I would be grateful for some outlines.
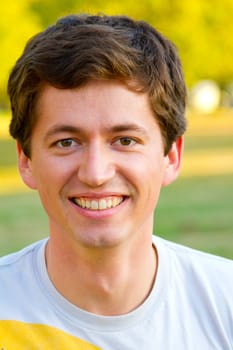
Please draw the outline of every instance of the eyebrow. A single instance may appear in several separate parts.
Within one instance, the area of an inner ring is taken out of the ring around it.
[[[45,139],[53,136],[60,133],[66,133],[64,132],[71,133],[79,133],[83,131],[81,129],[71,125],[61,124],[57,124],[50,128],[45,135]]]
[[[84,134],[85,132],[83,129],[72,125],[62,124],[58,124],[51,127],[45,135],[45,139],[53,136],[59,133],[69,133],[76,134],[74,133]],[[109,132],[115,133],[120,132],[135,131],[140,133],[146,136],[148,135],[147,130],[141,126],[138,125],[133,123],[125,123],[127,124],[122,124],[116,125],[112,127],[106,127],[104,131]]]
[[[114,126],[111,128],[110,128],[112,132],[118,132],[131,131],[135,131],[140,133],[146,135],[148,134],[146,129],[141,126],[140,126],[137,124],[129,123],[131,124],[122,124]]]

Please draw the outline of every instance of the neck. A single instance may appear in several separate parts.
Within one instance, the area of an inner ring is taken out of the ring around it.
[[[151,239],[137,244],[121,247],[117,247],[105,249],[94,249],[80,248],[74,252],[62,242],[62,245],[54,242],[51,237],[46,249],[46,258],[48,273],[53,283],[59,292],[68,300],[75,305],[85,310],[93,313],[107,316],[124,314],[129,312],[136,308],[146,299],[150,292],[156,276],[157,264],[157,255],[155,249],[153,248]]]

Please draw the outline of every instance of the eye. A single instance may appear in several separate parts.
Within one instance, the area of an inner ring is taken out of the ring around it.
[[[58,141],[57,143],[56,141],[56,145],[61,148],[70,148],[76,145],[77,143],[76,141],[70,138],[66,138],[68,139],[63,139]]]
[[[132,145],[136,144],[136,140],[132,139],[134,138],[128,137],[120,137],[116,142],[115,140],[115,144],[122,146],[134,146]]]

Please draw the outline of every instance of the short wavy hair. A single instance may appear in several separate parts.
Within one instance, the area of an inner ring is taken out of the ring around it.
[[[131,88],[148,94],[149,99],[154,116],[160,127],[164,143],[164,153],[167,154],[173,142],[185,132],[186,126],[185,112],[186,96],[186,89],[180,60],[176,48],[173,43],[166,38],[154,28],[144,21],[136,21],[126,16],[82,15],[71,15],[61,18],[54,24],[30,39],[21,55],[10,73],[8,84],[8,92],[10,99],[12,114],[10,126],[10,135],[19,141],[26,155],[30,158],[30,143],[32,131],[37,119],[35,111],[38,98],[46,83],[60,89],[70,89],[80,87],[92,80],[115,80],[123,82]]]

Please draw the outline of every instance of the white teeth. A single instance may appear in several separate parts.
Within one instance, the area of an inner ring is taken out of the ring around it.
[[[111,208],[115,207],[120,204],[123,200],[123,197],[107,197],[109,198],[93,199],[93,200],[82,198],[74,198],[75,203],[79,205],[80,207],[89,209],[94,210],[102,210]]]
[[[107,207],[107,203],[105,199],[101,199],[99,202],[99,204],[98,208],[101,210],[102,209],[106,209]]]
[[[86,207],[87,208],[91,208],[91,201],[90,200],[86,200],[86,202],[83,198],[82,200],[83,202],[81,206],[84,208]]]
[[[113,200],[109,199],[107,201],[107,208],[111,208],[112,206],[112,201]]]
[[[113,206],[116,206],[118,203],[118,198],[114,197],[112,203],[113,201]]]
[[[92,200],[91,203],[91,209],[96,210],[98,209],[98,201]]]

